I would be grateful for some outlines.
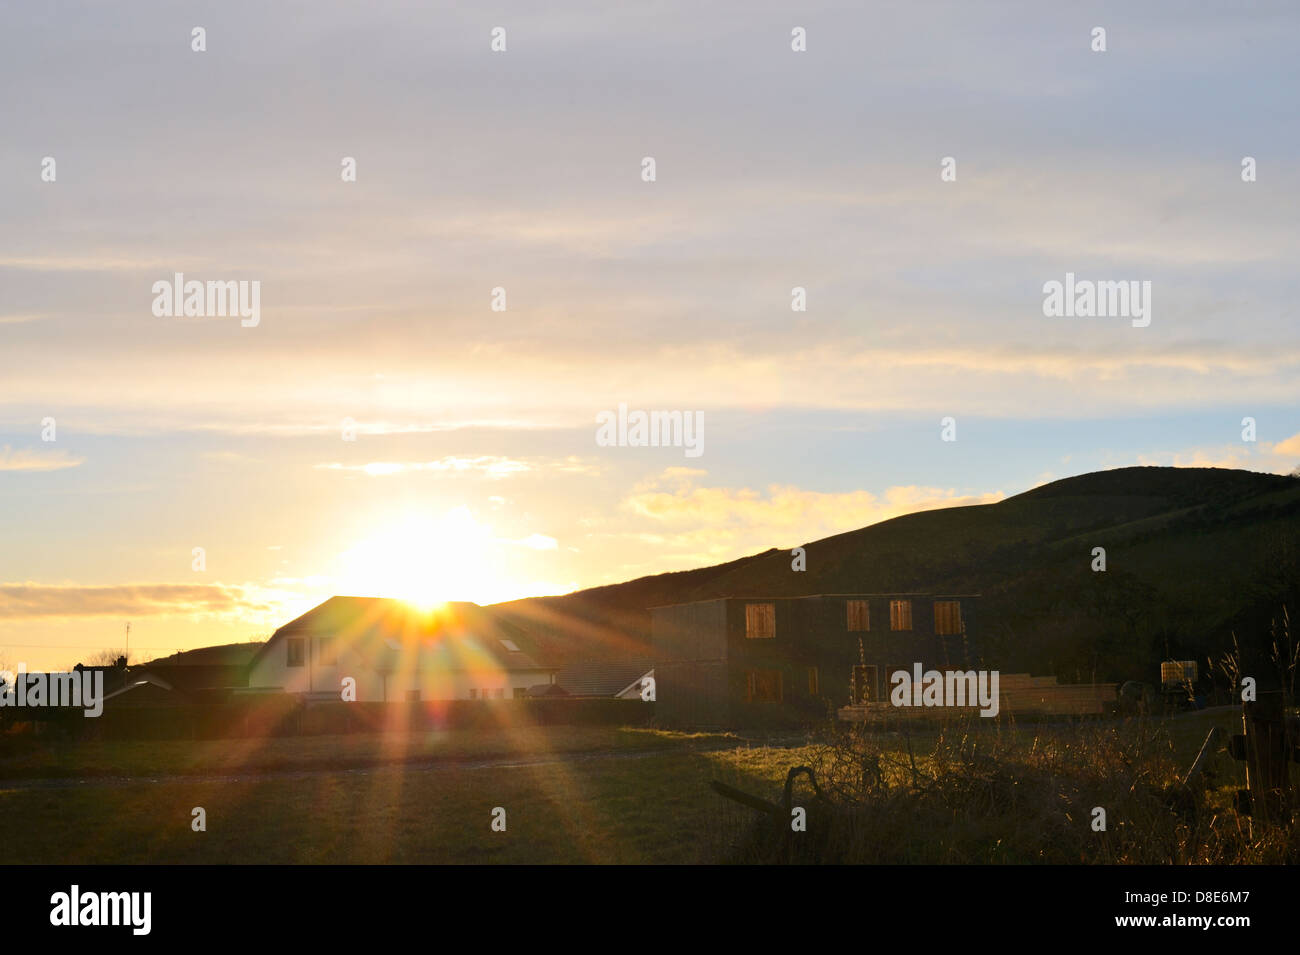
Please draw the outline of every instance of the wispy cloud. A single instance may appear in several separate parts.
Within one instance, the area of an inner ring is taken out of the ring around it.
[[[1298,433],[1272,446],[1271,450],[1273,454],[1286,456],[1292,458],[1300,459],[1300,433]]]
[[[362,473],[372,477],[379,477],[416,472],[461,473],[478,472],[493,478],[500,478],[531,470],[525,462],[498,456],[481,456],[472,458],[449,456],[435,461],[374,461],[363,464],[325,463],[316,465],[316,469]]]
[[[336,462],[316,464],[315,469],[359,473],[374,477],[379,477],[418,472],[430,472],[450,474],[480,474],[489,478],[498,479],[529,472],[544,471],[571,474],[599,474],[599,467],[576,457],[528,461],[501,456],[484,455],[475,457],[449,456],[431,461],[374,461],[361,464],[348,464]]]
[[[1146,453],[1138,456],[1137,463],[1150,466],[1207,467],[1249,470],[1285,474],[1300,466],[1300,432],[1279,442],[1258,441],[1189,448],[1173,451]]]
[[[13,449],[6,444],[0,451],[0,472],[11,471],[43,472],[74,468],[84,463],[84,458],[73,457],[63,450],[51,451],[41,451],[26,449]]]
[[[878,495],[862,489],[848,492],[819,492],[786,485],[771,485],[764,490],[742,487],[701,486],[695,482],[700,472],[687,469],[670,469],[654,479],[642,483],[623,503],[633,513],[658,525],[633,532],[640,540],[692,560],[726,560],[774,545],[804,543],[916,511],[996,502],[1005,496],[1001,492],[963,493],[955,489],[911,485],[889,487]]]
[[[251,596],[245,587],[232,585],[142,584],[99,586],[69,585],[50,585],[35,583],[0,583],[0,617],[16,618],[99,616],[103,615],[220,614],[239,612],[258,613],[271,609],[271,604]]]

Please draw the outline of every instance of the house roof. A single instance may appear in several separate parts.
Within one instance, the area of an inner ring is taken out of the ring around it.
[[[555,683],[572,696],[597,697],[612,697],[639,681],[654,665],[649,661],[598,661],[586,660],[568,664],[558,670]]]
[[[337,596],[327,600],[278,629],[253,657],[252,665],[288,637],[330,636],[339,641],[338,651],[356,653],[381,672],[395,672],[401,669],[468,671],[487,669],[548,672],[554,668],[544,667],[533,658],[527,633],[490,611],[471,602],[452,602],[426,612],[404,601],[388,598]]]
[[[154,675],[145,673],[128,678],[120,688],[105,694],[102,701],[106,702],[129,692],[145,687],[156,687],[164,691],[174,691],[174,687],[166,681]]]
[[[617,697],[621,697],[625,694],[632,691],[640,692],[643,688],[645,679],[654,677],[654,669],[651,668],[643,674],[631,682],[621,690],[614,694]]]
[[[156,658],[132,668],[141,669],[158,666],[247,666],[264,646],[264,641],[228,644],[194,649],[175,653],[165,657]]]

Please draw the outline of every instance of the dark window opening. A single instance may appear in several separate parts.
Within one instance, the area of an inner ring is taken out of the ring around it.
[[[891,630],[898,631],[909,631],[913,629],[912,618],[912,602],[908,600],[894,600],[890,602]]]
[[[870,630],[869,602],[865,600],[848,600],[847,605],[847,629],[851,632],[864,632]]]
[[[775,637],[775,603],[751,603],[745,605],[746,617],[746,638],[753,639],[771,639]]]
[[[780,670],[750,670],[746,672],[747,682],[747,702],[782,702],[783,695],[782,674]]]
[[[934,605],[935,625],[935,634],[940,635],[956,635],[961,633],[963,629],[961,611],[961,605],[959,601],[935,601]]]

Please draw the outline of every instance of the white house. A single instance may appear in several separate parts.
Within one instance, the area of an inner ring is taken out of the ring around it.
[[[484,608],[469,602],[448,603],[432,611],[422,611],[405,602],[386,598],[333,597],[277,630],[253,659],[249,674],[249,692],[286,692],[319,699],[340,698],[346,677],[354,679],[357,702],[514,698],[528,695],[529,689],[554,683],[556,668],[543,666],[526,652],[527,634]]]

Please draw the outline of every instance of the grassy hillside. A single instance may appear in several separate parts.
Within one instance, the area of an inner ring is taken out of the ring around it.
[[[1166,656],[1201,660],[1228,647],[1234,630],[1243,644],[1265,639],[1270,618],[1287,601],[1294,617],[1300,605],[1300,479],[1238,470],[1137,467],[1093,473],[1054,482],[994,504],[920,512],[807,544],[807,571],[793,573],[789,551],[774,550],[718,566],[645,578],[557,597],[528,599],[500,605],[526,624],[555,657],[651,655],[647,645],[650,607],[722,596],[789,596],[841,592],[937,591],[982,593],[977,637],[987,662],[1002,669],[1054,673],[1064,679],[1156,679],[1155,665]],[[1093,547],[1106,548],[1107,572],[1091,571]]]

